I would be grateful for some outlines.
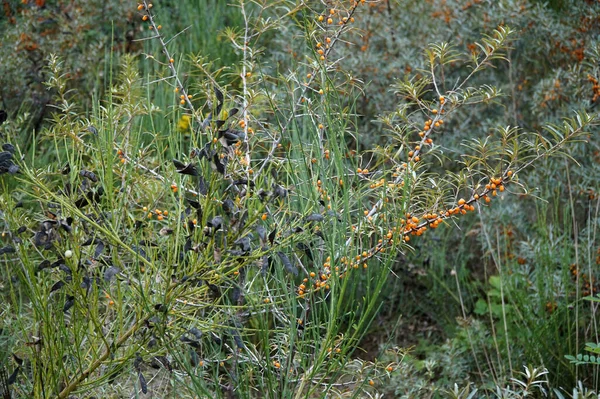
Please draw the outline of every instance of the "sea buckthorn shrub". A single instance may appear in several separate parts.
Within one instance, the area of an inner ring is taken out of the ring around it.
[[[594,369],[570,366],[565,358],[576,347],[583,352],[583,343],[597,340],[593,308],[580,297],[595,293],[597,237],[597,195],[599,175],[597,129],[592,129],[589,136],[567,147],[571,162],[551,158],[520,179],[530,189],[515,196],[503,196],[502,205],[463,222],[464,235],[449,234],[446,229],[428,236],[418,244],[414,255],[407,258],[409,277],[396,292],[400,298],[419,297],[418,304],[408,307],[422,313],[426,331],[437,331],[440,338],[456,336],[455,328],[468,329],[472,322],[457,325],[454,318],[467,315],[492,320],[487,343],[465,347],[471,362],[478,347],[479,365],[472,363],[468,370],[503,370],[504,364],[514,364],[542,362],[550,371],[548,376],[554,386],[573,386],[579,378],[590,384]],[[384,87],[387,76],[403,69],[408,79],[428,69],[423,60],[399,45],[437,36],[439,41],[451,37],[460,49],[475,50],[474,40],[484,26],[508,24],[518,32],[507,55],[511,63],[499,64],[474,78],[476,82],[493,81],[501,94],[484,107],[465,107],[449,120],[446,128],[453,134],[443,136],[443,150],[450,160],[457,158],[466,137],[494,138],[493,128],[499,121],[538,130],[542,121],[558,122],[561,117],[575,109],[596,110],[597,101],[599,5],[595,2],[563,2],[549,7],[539,2],[402,2],[378,5],[369,22],[372,26],[367,53],[357,52],[358,58],[346,57],[347,62],[357,61],[353,68],[371,71],[370,85],[365,88],[364,104],[395,104]],[[389,136],[371,133],[387,125],[373,123],[373,118],[364,118],[369,125],[365,140],[375,141],[388,140]],[[393,308],[383,312],[393,315],[407,307],[406,303],[392,300]],[[395,54],[382,62],[369,63],[370,55]],[[498,364],[489,363],[489,350],[497,352]],[[446,300],[449,286],[457,297],[452,301]],[[386,14],[399,23],[384,22],[380,16]],[[423,350],[435,358],[437,346]],[[500,274],[504,293],[499,289],[496,274]],[[443,162],[443,168],[452,168],[452,162]],[[408,327],[418,324],[409,318]],[[446,75],[452,81],[453,68]],[[398,268],[406,274],[406,267]]]
[[[15,335],[10,364],[16,394],[65,398],[85,390],[100,396],[142,394],[184,397],[210,396],[283,397],[361,396],[380,394],[400,367],[406,355],[398,349],[386,351],[389,360],[363,359],[359,347],[382,304],[384,287],[396,264],[435,229],[454,229],[468,213],[485,209],[512,190],[524,190],[520,175],[548,157],[560,154],[565,145],[583,137],[597,125],[596,115],[579,110],[540,133],[508,126],[496,128],[492,137],[469,139],[450,168],[439,139],[468,110],[499,99],[499,91],[481,77],[489,68],[505,63],[515,32],[506,25],[491,26],[468,53],[444,43],[425,46],[421,74],[395,81],[396,109],[380,116],[390,141],[367,148],[358,132],[362,82],[343,66],[351,56],[339,48],[358,34],[356,24],[384,2],[372,1],[294,2],[236,2],[242,24],[222,31],[239,61],[221,68],[200,54],[185,59],[171,47],[185,34],[170,28],[160,5],[144,1],[130,7],[145,32],[143,61],[154,74],[142,76],[132,55],[124,55],[106,96],[89,113],[79,112],[60,57],[52,55],[47,62],[47,85],[58,104],[46,128],[35,135],[51,163],[22,151],[8,129],[5,161],[14,162],[21,170],[3,177],[2,220],[5,231],[2,243],[7,328]]]

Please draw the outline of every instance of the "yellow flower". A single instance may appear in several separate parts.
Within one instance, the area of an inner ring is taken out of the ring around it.
[[[188,115],[182,115],[178,122],[177,127],[180,132],[185,133],[189,133],[191,130],[191,117]]]

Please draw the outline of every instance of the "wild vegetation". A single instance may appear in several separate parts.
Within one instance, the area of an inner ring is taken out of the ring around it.
[[[82,3],[34,1],[3,1],[0,102],[0,268],[0,391],[5,397],[64,398],[174,397],[275,398],[358,397],[448,398],[597,397],[600,360],[598,325],[600,145],[598,138],[600,90],[600,4],[596,1],[504,1],[307,0],[203,0]]]

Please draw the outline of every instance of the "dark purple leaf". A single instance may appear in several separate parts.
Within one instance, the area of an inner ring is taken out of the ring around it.
[[[208,189],[204,177],[200,175],[199,177],[198,175],[198,192],[202,195],[207,195],[208,191]]]
[[[133,364],[134,368],[137,372],[139,372],[141,371],[141,367],[143,363],[143,360],[141,356],[137,353],[136,352],[136,357]]]
[[[241,337],[238,331],[236,330],[231,330],[231,334],[232,334],[237,347],[240,349],[244,349],[245,347],[245,346]]]
[[[188,330],[189,334],[190,332],[196,339],[196,340],[200,341],[203,335],[202,331],[201,331],[195,327],[193,327]]]
[[[65,284],[65,282],[61,280],[62,281],[58,281],[51,287],[50,292],[51,293],[56,291],[63,287]]]
[[[66,313],[74,304],[75,300],[74,296],[69,295],[66,300],[63,308],[63,312]]]
[[[98,259],[104,250],[105,246],[104,242],[103,241],[99,241],[96,247],[93,258],[96,259]]]
[[[186,175],[196,176],[198,175],[198,171],[196,167],[191,163],[187,164],[187,165],[180,162],[174,159],[173,162],[176,168],[178,173]]]
[[[90,180],[95,183],[96,182],[98,182],[98,178],[97,177],[93,172],[85,170],[81,170],[80,173],[81,176]]]
[[[173,159],[172,161],[177,170],[179,170],[185,168],[185,164],[182,162],[176,159]]]
[[[224,210],[226,214],[230,215],[231,214],[235,211],[235,205],[233,201],[231,199],[227,198],[222,204],[223,210]]]
[[[46,259],[47,260],[44,260],[38,265],[37,270],[40,271],[44,269],[49,268],[51,265],[50,261]]]
[[[105,270],[104,275],[103,277],[105,281],[110,283],[113,277],[120,273],[120,269],[119,268],[114,266],[111,266]]]
[[[255,231],[262,243],[263,242],[266,240],[266,230],[262,225],[258,225],[255,229]]]
[[[324,220],[324,218],[321,214],[317,213],[314,213],[308,216],[307,216],[305,220],[309,222],[320,222]]]
[[[139,372],[138,375],[139,380],[142,393],[147,394],[148,389],[147,387],[147,383],[145,378],[141,372]]]
[[[269,235],[268,238],[271,245],[273,245],[276,235],[277,229],[276,227]]]
[[[20,370],[20,366],[18,366],[9,377],[7,381],[7,385],[11,385],[15,383],[19,372]]]
[[[264,277],[265,276],[269,268],[270,264],[270,257],[267,255],[263,255],[261,269],[261,273]],[[264,248],[263,249],[264,251]]]
[[[0,248],[0,255],[12,253],[15,253],[16,251],[14,247],[10,246],[7,246]]]
[[[196,367],[198,365],[199,361],[199,359],[198,355],[195,350],[191,349],[190,350],[190,364],[192,367]]]
[[[277,251],[277,254],[281,260],[283,264],[286,271],[296,276],[298,275],[298,270],[296,266],[292,264],[292,263],[285,253]]]
[[[213,164],[216,169],[219,173],[224,174],[225,172],[225,167],[223,163],[221,163],[220,158],[218,154],[215,154],[213,157]]]
[[[274,198],[282,198],[280,199],[286,198],[288,193],[286,189],[281,186],[277,184],[274,184],[273,187],[273,192],[272,194]]]
[[[209,226],[215,229],[215,231],[220,229],[222,226],[223,221],[223,217],[219,216],[216,216],[206,224]]]

